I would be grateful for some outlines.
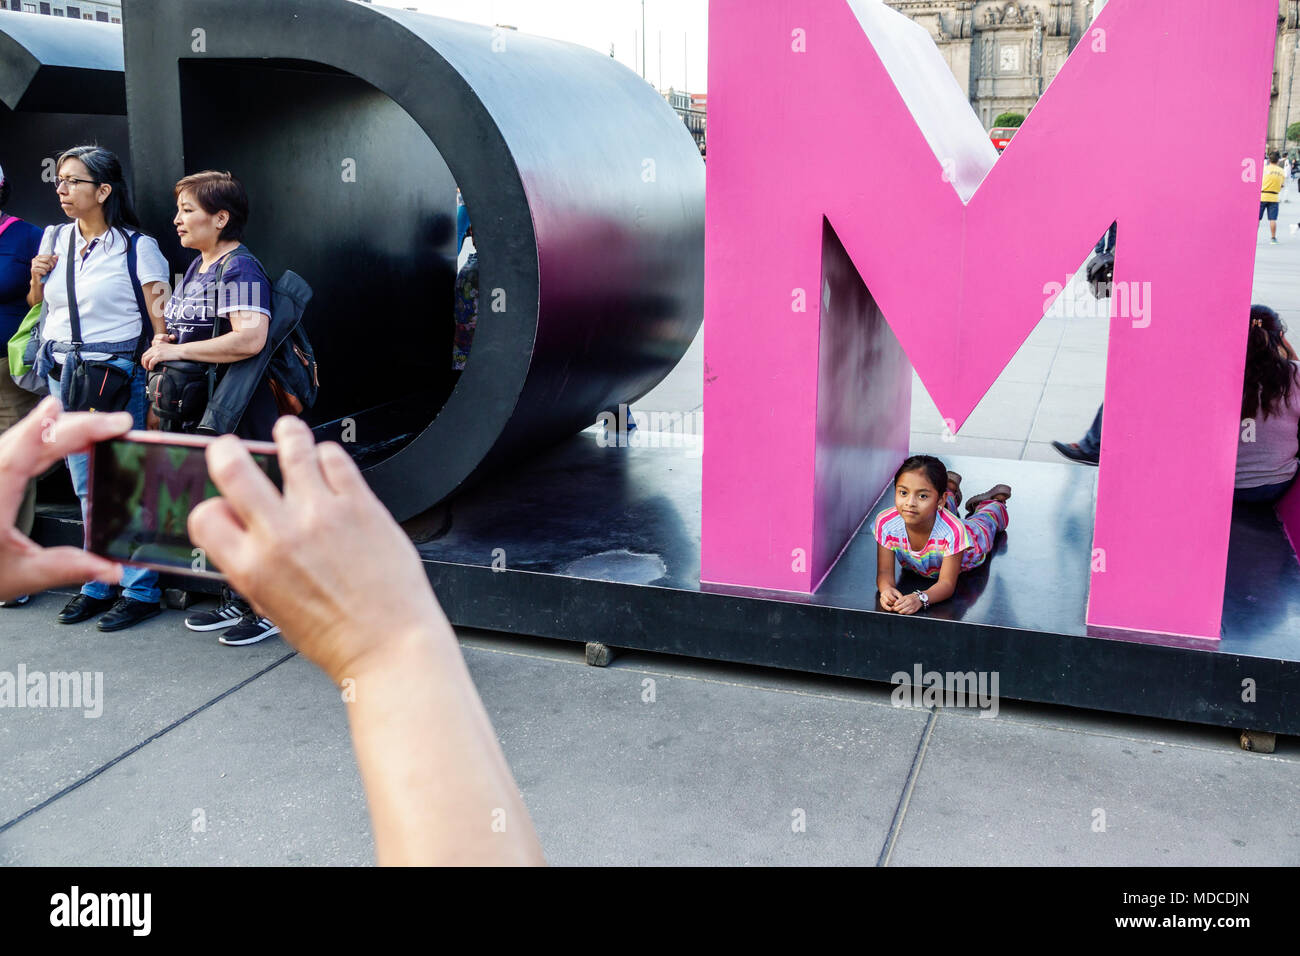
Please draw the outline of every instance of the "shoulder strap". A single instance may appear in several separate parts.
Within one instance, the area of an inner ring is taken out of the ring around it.
[[[68,248],[65,267],[66,285],[72,337],[72,345],[78,349],[83,344],[75,286],[75,273],[77,224],[73,222],[69,233]]]
[[[6,216],[0,222],[0,235],[3,235],[6,230],[12,225],[19,220],[17,216]]]
[[[237,248],[228,253],[219,261],[214,286],[214,293],[216,300],[214,306],[212,338],[216,337],[220,322],[220,317],[217,313],[221,300],[221,286],[226,268],[242,252],[249,258],[258,261],[242,242]]]
[[[141,319],[141,334],[133,361],[138,362],[140,357],[148,348],[152,340],[153,327],[147,304],[137,272],[137,241],[140,235],[138,231],[129,236],[126,255],[128,273]]]

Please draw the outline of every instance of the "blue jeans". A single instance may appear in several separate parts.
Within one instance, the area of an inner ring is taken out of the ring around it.
[[[1099,455],[1102,426],[1102,407],[1099,407],[1092,426],[1085,436],[1077,443],[1080,449],[1090,455]]]
[[[1234,501],[1243,503],[1264,504],[1275,504],[1288,491],[1295,482],[1300,473],[1283,482],[1252,488],[1239,488],[1234,490]]]
[[[122,596],[148,603],[158,603],[161,597],[156,571],[125,565],[121,584]],[[133,415],[135,429],[146,428],[146,373],[143,366],[136,365],[131,384],[131,397],[128,409]],[[88,454],[69,455],[66,460],[71,474],[74,489],[81,503],[84,524],[87,509],[88,487]],[[111,586],[93,581],[82,585],[81,594],[102,600],[111,596]],[[62,397],[62,385],[51,376],[48,381],[51,393]],[[129,373],[134,363],[120,359],[112,359],[112,364]]]

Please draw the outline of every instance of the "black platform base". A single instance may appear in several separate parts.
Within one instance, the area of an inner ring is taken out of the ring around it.
[[[500,478],[406,523],[442,604],[455,625],[887,682],[898,672],[996,672],[1001,697],[1278,733],[1300,734],[1300,566],[1271,510],[1238,508],[1234,515],[1221,642],[1090,628],[1085,623],[1096,471],[1075,465],[951,457],[969,496],[999,481],[1012,485],[1011,524],[986,566],[962,577],[953,599],[917,616],[903,617],[879,610],[875,588],[876,548],[868,530],[859,532],[815,596],[700,584],[700,463],[698,447],[601,447],[590,429]],[[43,543],[79,544],[81,531],[76,507],[41,508],[35,536]],[[194,580],[176,578],[171,585],[216,590]],[[638,442],[664,441],[670,436],[633,434]]]
[[[897,672],[997,672],[1002,697],[1273,732],[1300,734],[1300,566],[1272,512],[1242,509],[1235,513],[1221,642],[1096,629],[1085,626],[1096,470],[1073,465],[952,457],[969,495],[1000,481],[1013,485],[1010,527],[985,567],[962,577],[954,599],[918,616],[902,617],[879,610],[875,591],[876,549],[869,530],[860,531],[815,596],[699,584],[700,462],[698,449],[663,447],[601,448],[591,429],[505,476],[409,523],[443,607],[457,625],[889,682]],[[647,434],[640,442],[669,439]]]

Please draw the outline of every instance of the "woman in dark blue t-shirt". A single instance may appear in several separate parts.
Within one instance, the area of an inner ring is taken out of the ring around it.
[[[40,228],[4,212],[11,197],[11,186],[0,166],[0,433],[6,431],[29,413],[38,401],[37,396],[17,386],[10,375],[7,354],[3,346],[15,333],[30,308],[26,299],[31,279],[31,261],[39,252],[42,232]],[[23,535],[30,535],[34,521],[35,481],[29,482],[15,522],[17,528]],[[9,602],[0,602],[0,607],[25,604],[29,598],[25,596]]]
[[[142,357],[142,364],[152,372],[159,363],[178,361],[215,364],[219,381],[228,365],[260,354],[268,340],[272,285],[258,261],[245,248],[241,251],[243,231],[249,216],[249,203],[241,183],[227,172],[201,172],[182,179],[175,187],[178,211],[174,221],[181,245],[199,252],[165,308],[166,334],[155,337],[153,345]],[[269,441],[278,412],[268,381],[262,379],[234,433],[243,439]]]
[[[249,215],[249,202],[241,183],[229,173],[208,171],[186,177],[176,184],[177,213],[174,222],[182,246],[200,252],[166,306],[166,334],[158,335],[140,361],[151,372],[161,363],[180,361],[216,364],[219,378],[226,366],[259,355],[268,343],[272,286],[260,264],[242,245],[243,230]],[[256,614],[236,593],[226,590],[216,610],[194,612],[185,619],[187,628],[198,631],[225,629],[219,642],[229,645],[250,645],[280,632],[278,626]],[[269,440],[278,411],[268,382],[263,378],[254,393],[234,434],[249,440]]]
[[[26,300],[31,278],[31,260],[38,254],[43,230],[19,218],[5,213],[11,196],[11,187],[0,166],[0,336],[5,343],[12,337],[30,308]]]

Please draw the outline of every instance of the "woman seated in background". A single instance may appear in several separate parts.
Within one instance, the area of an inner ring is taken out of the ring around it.
[[[1251,306],[1243,393],[1241,437],[1237,459],[1234,500],[1241,502],[1271,504],[1279,500],[1294,483],[1300,463],[1297,459],[1300,448],[1300,362],[1285,336],[1286,329],[1276,312],[1262,304]]]

